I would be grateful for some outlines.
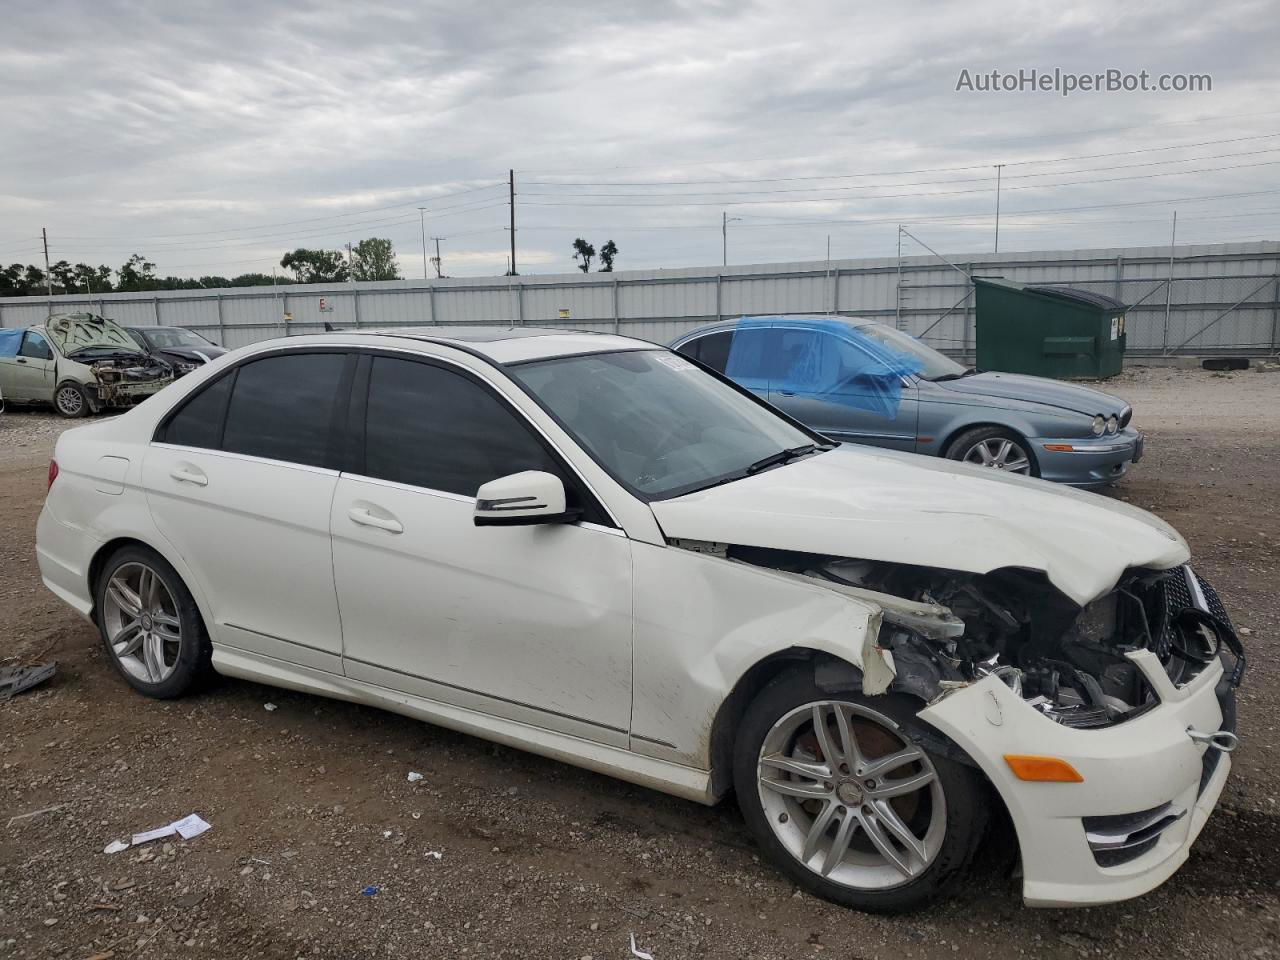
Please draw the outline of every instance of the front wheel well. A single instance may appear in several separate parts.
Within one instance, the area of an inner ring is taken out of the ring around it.
[[[1025,443],[1027,439],[1023,432],[1005,423],[979,421],[966,423],[955,428],[946,436],[939,448],[939,455],[946,458],[951,447],[960,436],[970,431],[985,428],[990,428],[1004,430],[1013,434]]]
[[[761,690],[779,675],[802,664],[811,664],[815,674],[820,671],[830,677],[838,676],[849,682],[861,682],[861,672],[852,664],[808,647],[794,647],[773,653],[751,666],[737,681],[718,709],[712,724],[710,739],[710,754],[712,793],[722,797],[731,787],[733,780],[733,757],[736,735],[747,708]]]

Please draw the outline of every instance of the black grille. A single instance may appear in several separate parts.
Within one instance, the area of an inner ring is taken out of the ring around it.
[[[1094,859],[1100,867],[1107,867],[1118,866],[1132,861],[1142,856],[1155,847],[1159,840],[1159,834],[1136,845],[1120,849],[1094,851]]]

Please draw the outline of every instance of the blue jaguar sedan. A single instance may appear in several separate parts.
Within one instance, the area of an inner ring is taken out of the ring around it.
[[[1142,456],[1144,436],[1130,425],[1132,408],[1119,398],[1085,386],[1040,377],[969,369],[896,328],[865,319],[821,315],[749,317],[703,326],[672,341],[674,350],[719,372],[806,425],[834,439],[942,457],[1081,487],[1100,487],[1118,479]]]

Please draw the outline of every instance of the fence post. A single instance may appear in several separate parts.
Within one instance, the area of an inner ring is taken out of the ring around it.
[[[161,323],[159,301],[158,295],[153,298],[153,309],[155,325],[160,327]]]
[[[963,334],[962,332],[964,354],[967,358],[969,354],[969,344],[971,339],[973,343],[973,357],[976,366],[976,295],[974,296],[975,306],[973,307],[966,303],[963,316]],[[975,266],[971,261],[966,264],[968,273],[971,277]]]
[[[431,325],[435,325],[437,321],[436,316],[435,289],[435,284],[428,285],[428,302],[429,320]]]
[[[352,290],[354,319],[355,325],[358,329],[361,324],[360,299],[359,288],[353,285]]]
[[[1273,299],[1272,318],[1271,352],[1274,356],[1277,352],[1278,344],[1280,344],[1280,311],[1280,276],[1278,276],[1275,285],[1275,295]]]
[[[833,282],[832,287],[832,309],[831,311],[833,315],[839,315],[839,293],[840,267],[835,267],[832,273]]]
[[[615,334],[620,334],[619,292],[619,281],[615,278],[612,283],[612,308]]]
[[[1115,269],[1114,296],[1116,300],[1124,301],[1123,293],[1124,283],[1124,259],[1123,255],[1118,255],[1115,264]]]
[[[223,313],[222,295],[220,293],[216,295],[216,312],[219,335],[219,346],[225,346],[226,341],[225,328]]]
[[[722,310],[722,293],[721,289],[722,275],[718,272],[716,275],[715,300],[716,312],[716,321],[718,322],[723,319]]]

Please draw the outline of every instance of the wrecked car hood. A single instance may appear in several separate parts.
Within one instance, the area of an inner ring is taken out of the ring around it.
[[[1129,567],[1167,568],[1187,561],[1188,545],[1172,527],[1152,515],[1128,504],[1042,481],[997,473],[989,468],[916,455],[846,446],[724,485],[650,504],[666,537],[930,566],[980,573],[1011,566],[1042,571],[1057,588],[1081,606],[1110,590]]]
[[[936,382],[935,386],[949,393],[1032,402],[1081,413],[1091,417],[1098,414],[1108,415],[1121,411],[1126,405],[1122,400],[1105,392],[1079,385],[1035,376],[993,372],[985,372],[953,380]]]

